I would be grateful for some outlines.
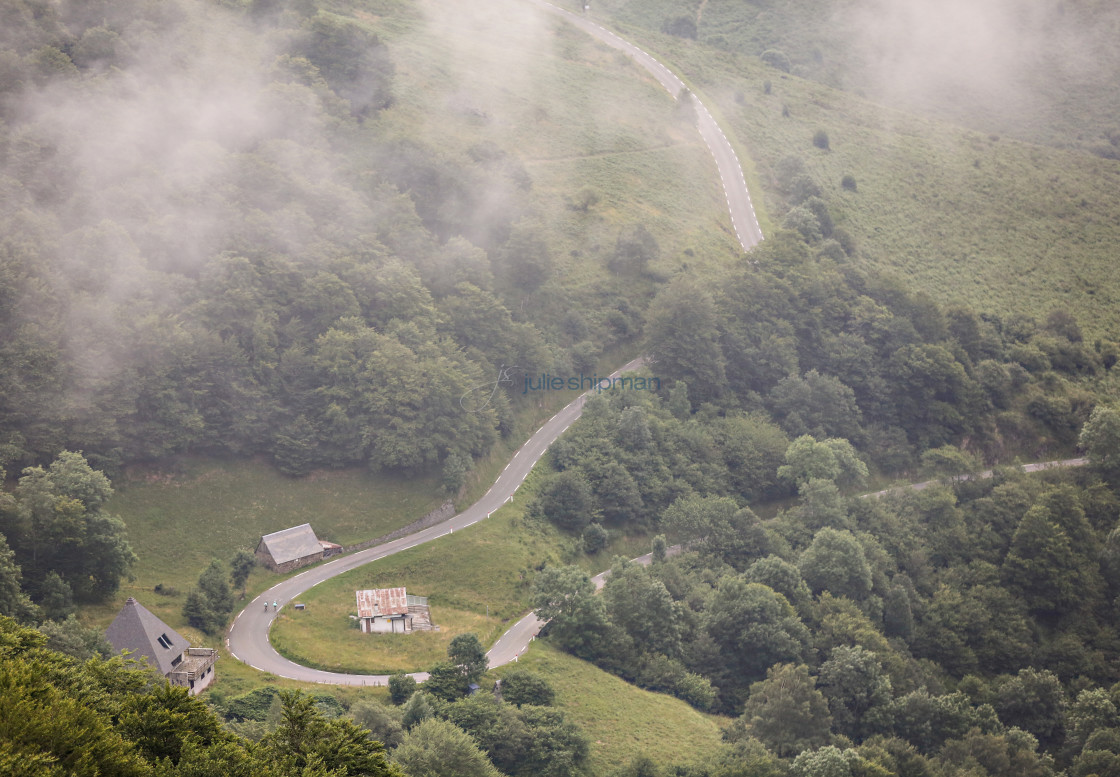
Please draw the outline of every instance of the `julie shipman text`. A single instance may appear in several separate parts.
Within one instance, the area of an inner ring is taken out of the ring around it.
[[[533,391],[586,390],[594,389],[597,393],[617,387],[621,390],[638,390],[659,391],[661,386],[659,377],[612,377],[586,376],[582,374],[565,378],[542,373],[537,380],[526,375],[523,394]]]

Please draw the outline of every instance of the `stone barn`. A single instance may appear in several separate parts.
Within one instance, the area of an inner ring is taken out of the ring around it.
[[[327,547],[317,538],[309,523],[262,536],[255,551],[255,555],[261,564],[275,572],[283,573],[323,560]],[[332,543],[325,543],[333,548],[339,548]]]

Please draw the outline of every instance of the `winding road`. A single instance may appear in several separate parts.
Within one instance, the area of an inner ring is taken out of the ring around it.
[[[267,589],[238,614],[226,635],[226,645],[232,656],[256,669],[299,681],[346,685],[385,685],[388,675],[362,675],[331,672],[302,666],[280,655],[269,642],[269,632],[281,608],[319,584],[335,576],[482,521],[509,500],[547,449],[580,415],[586,394],[580,396],[543,425],[518,451],[485,495],[472,506],[442,523],[401,538],[318,565]],[[736,236],[745,251],[763,239],[738,157],[718,124],[698,98],[692,94],[697,126],[717,165]],[[543,0],[529,0],[536,5],[563,18],[603,43],[628,55],[650,72],[676,100],[685,88],[684,82],[649,54],[596,23]],[[531,613],[520,620],[496,642],[488,653],[491,667],[514,661],[544,625]],[[642,359],[636,359],[612,374],[611,378],[640,366]],[[427,673],[415,673],[416,680],[426,680]],[[599,588],[604,583],[602,574],[595,579]],[[268,608],[268,602],[279,602],[280,608]],[[648,564],[647,556],[636,561]]]
[[[226,645],[232,656],[256,669],[294,680],[341,685],[386,685],[388,675],[365,675],[330,672],[302,666],[280,655],[269,642],[269,631],[280,609],[317,585],[335,576],[470,526],[488,517],[510,499],[551,444],[581,415],[584,401],[593,389],[576,398],[545,423],[518,450],[485,495],[464,511],[441,523],[387,543],[338,558],[327,563],[318,565],[273,586],[256,597],[235,619],[226,636]],[[541,625],[531,614],[520,621],[496,643],[489,653],[491,666],[497,666],[513,660],[539,630]],[[641,367],[643,360],[639,357],[611,374],[612,378]],[[265,603],[278,602],[281,608],[268,609]],[[418,680],[427,679],[426,672],[411,675]]]
[[[738,157],[723,131],[708,110],[694,93],[690,93],[696,116],[696,126],[714,159],[720,176],[734,231],[745,252],[764,240]],[[677,100],[687,86],[678,76],[645,51],[591,20],[585,15],[576,14],[543,0],[529,0],[534,4],[559,16],[603,43],[626,54],[647,71]]]
[[[269,642],[269,632],[279,612],[266,603],[278,602],[282,608],[324,581],[364,565],[468,527],[483,520],[509,501],[550,445],[580,416],[589,390],[571,402],[550,419],[521,446],[484,496],[464,511],[443,522],[398,539],[321,564],[276,584],[259,595],[236,617],[226,634],[226,645],[232,656],[258,670],[298,681],[357,686],[386,685],[390,676],[337,673],[305,667],[281,656]],[[709,147],[719,170],[736,234],[745,251],[763,239],[736,154],[708,110],[694,97],[698,129]],[[650,55],[588,19],[541,0],[530,1],[561,16],[605,44],[626,53],[651,73],[675,98],[686,85]],[[532,613],[523,617],[498,639],[487,654],[491,667],[514,662],[545,624]],[[1026,472],[1056,466],[1079,466],[1084,459],[1026,465]],[[610,375],[614,377],[642,366],[643,359],[635,359]],[[603,587],[607,571],[593,578],[597,588]],[[634,561],[646,565],[651,562],[648,553]],[[427,672],[410,675],[419,681],[427,680]],[[920,483],[908,487],[921,489],[929,483]],[[989,471],[974,477],[991,476]],[[870,496],[888,493],[890,489]]]

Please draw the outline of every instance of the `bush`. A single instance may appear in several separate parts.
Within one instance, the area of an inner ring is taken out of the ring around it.
[[[414,678],[402,672],[399,672],[389,677],[388,686],[390,698],[393,704],[398,706],[404,704],[413,694],[416,690],[417,684]]]
[[[621,231],[617,240],[614,253],[608,261],[608,269],[617,274],[639,275],[645,272],[649,266],[660,258],[660,246],[656,239],[643,224],[638,223]]]
[[[566,470],[548,479],[541,488],[534,505],[534,512],[543,516],[561,529],[575,533],[580,532],[589,524],[594,507],[593,495],[585,477],[578,471]]]
[[[568,207],[576,212],[586,213],[601,201],[601,195],[596,189],[590,186],[583,186],[575,195],[568,198]]]
[[[688,16],[679,16],[664,20],[662,27],[662,32],[678,37],[692,39],[696,39],[697,35],[697,27],[694,19]]]
[[[767,49],[760,56],[761,61],[770,66],[783,71],[789,74],[791,68],[791,64],[789,58],[784,52],[774,49]]]
[[[225,706],[225,717],[230,720],[243,720],[264,721],[267,717],[273,701],[279,694],[278,689],[266,686],[229,699]]]
[[[502,678],[501,685],[502,700],[519,707],[523,705],[550,706],[554,703],[555,692],[548,682],[534,673],[522,670],[518,670],[509,673]]]
[[[215,559],[199,578],[198,587],[189,593],[182,611],[189,624],[209,634],[217,634],[225,625],[234,606],[233,598],[228,582],[224,566]]]
[[[453,450],[448,453],[444,461],[442,475],[442,483],[445,490],[448,494],[457,495],[461,489],[471,468],[471,461],[457,451]]]
[[[841,180],[841,187],[846,190],[851,191],[857,191],[857,183],[855,177],[850,174],[845,174]]]
[[[830,146],[829,139],[827,132],[822,129],[818,129],[814,134],[813,139],[813,145],[818,148],[825,150],[829,150]]]
[[[820,189],[808,174],[803,173],[794,177],[790,184],[789,191],[789,201],[791,206],[799,205],[812,197],[820,197],[821,193]]]
[[[584,530],[582,536],[582,542],[584,549],[587,554],[595,554],[601,551],[606,545],[609,538],[607,530],[600,523],[590,523]]]

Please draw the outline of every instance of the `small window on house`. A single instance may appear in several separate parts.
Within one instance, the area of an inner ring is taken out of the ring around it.
[[[170,649],[172,645],[170,638],[164,633],[158,639],[159,644],[166,649]]]

